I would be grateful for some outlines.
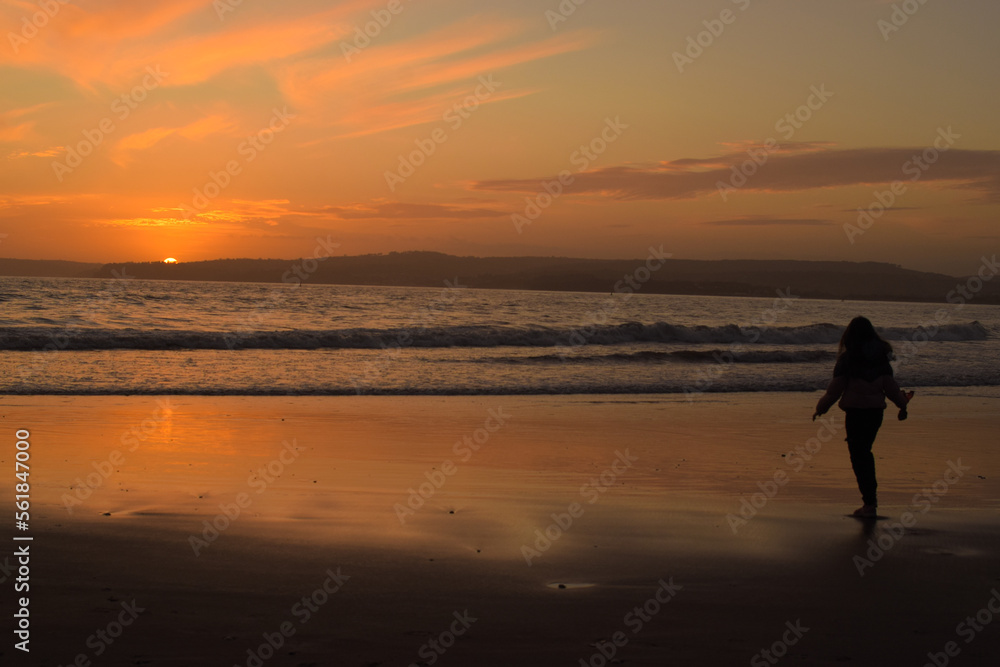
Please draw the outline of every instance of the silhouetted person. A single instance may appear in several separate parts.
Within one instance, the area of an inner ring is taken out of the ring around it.
[[[845,425],[851,461],[864,504],[852,514],[859,517],[875,517],[877,513],[877,484],[872,446],[883,419],[887,397],[900,408],[899,421],[907,418],[907,405],[914,392],[903,393],[894,379],[890,360],[894,357],[891,345],[880,337],[869,320],[859,316],[850,321],[841,338],[833,376],[825,394],[818,401],[813,419],[826,413],[839,398],[839,406],[845,413]]]

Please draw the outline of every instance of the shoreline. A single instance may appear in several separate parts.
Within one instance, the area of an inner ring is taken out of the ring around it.
[[[775,292],[797,281],[807,298],[829,301],[861,300],[900,303],[939,303],[943,296],[976,274],[953,276],[940,273],[907,269],[888,263],[854,262],[815,260],[667,259],[670,254],[651,246],[648,258],[612,259],[526,256],[522,257],[462,257],[430,251],[407,251],[388,255],[330,256],[321,241],[318,251],[326,255],[300,284],[356,288],[440,288],[445,277],[462,276],[462,282],[477,290],[602,294],[622,276],[654,259],[669,262],[670,278],[654,275],[643,293],[670,296],[749,298],[771,298]],[[0,276],[10,278],[68,279],[110,279],[117,270],[134,280],[266,284],[281,284],[287,270],[313,258],[281,259],[240,258],[205,260],[167,264],[161,261],[106,263],[96,266],[85,263],[75,272],[90,272],[89,276]],[[395,275],[401,286],[352,281],[352,275],[359,271],[381,275]],[[864,293],[888,277],[903,281],[882,293]],[[577,272],[574,283],[566,283],[551,276],[566,269]],[[997,305],[1000,299],[991,285],[980,302]],[[0,261],[43,264],[60,260],[21,260],[0,257]],[[982,262],[988,266],[990,260],[983,255]],[[246,280],[251,274],[261,281]],[[830,285],[845,285],[838,291]]]

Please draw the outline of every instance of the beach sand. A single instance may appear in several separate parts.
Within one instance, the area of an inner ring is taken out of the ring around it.
[[[4,665],[596,665],[735,664],[924,665],[930,652],[955,665],[992,665],[1000,649],[1000,609],[1000,396],[996,389],[920,390],[908,421],[899,423],[891,407],[876,445],[882,520],[871,524],[844,516],[861,504],[843,440],[841,411],[833,409],[831,422],[809,421],[818,393],[707,394],[690,401],[681,396],[317,397],[2,397],[0,463],[11,478],[17,429],[30,430],[31,518],[28,543],[9,541],[2,558],[4,637],[0,659]],[[14,548],[30,543],[30,654],[13,648]]]

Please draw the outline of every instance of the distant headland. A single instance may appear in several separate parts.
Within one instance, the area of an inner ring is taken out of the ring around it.
[[[136,279],[276,283],[440,287],[449,281],[469,288],[593,292],[631,291],[656,294],[774,297],[778,290],[789,290],[800,298],[942,302],[958,298],[956,290],[982,285],[968,302],[1000,305],[1000,281],[977,281],[973,278],[909,270],[889,263],[780,260],[692,260],[655,258],[608,260],[558,257],[463,257],[434,252],[415,251],[308,259],[223,259],[188,262],[134,262],[99,264],[49,260],[0,259],[0,276],[110,278],[125,276]]]

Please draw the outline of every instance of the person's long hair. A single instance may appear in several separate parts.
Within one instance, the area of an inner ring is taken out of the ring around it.
[[[893,350],[890,343],[881,338],[870,321],[865,317],[860,316],[853,318],[845,329],[839,342],[838,359],[846,364],[849,375],[864,375],[885,367],[893,357]]]

